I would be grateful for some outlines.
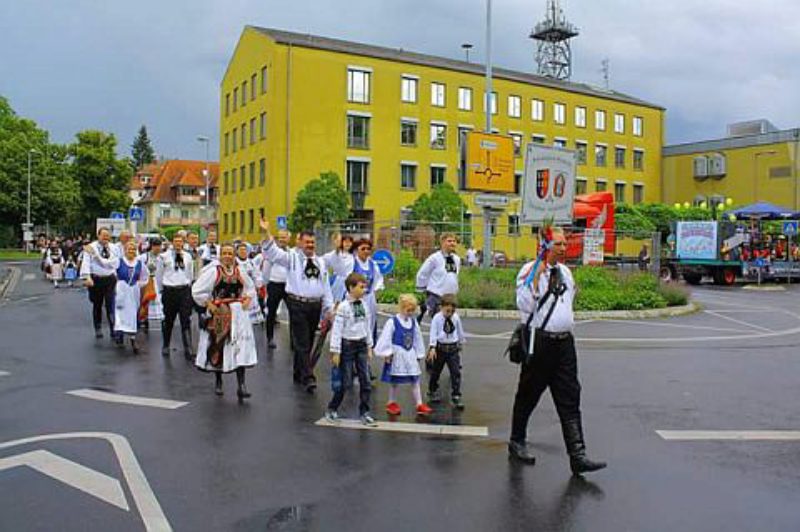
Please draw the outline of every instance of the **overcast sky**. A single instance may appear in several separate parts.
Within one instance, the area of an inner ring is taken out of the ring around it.
[[[139,126],[145,123],[158,153],[168,157],[203,159],[204,151],[195,139],[198,134],[218,135],[218,85],[244,25],[250,24],[322,35],[461,59],[463,42],[474,43],[473,56],[483,61],[485,0],[135,0],[0,0],[0,95],[7,97],[18,113],[34,119],[58,141],[67,142],[82,128],[100,128],[116,134],[125,155]],[[728,122],[765,117],[782,129],[800,126],[800,0],[787,0],[561,0],[568,18],[582,30],[573,47],[574,80],[602,85],[601,60],[610,58],[611,88],[667,107],[667,142],[672,143],[720,137]],[[535,69],[530,29],[544,14],[545,0],[494,0],[494,64],[527,72]]]

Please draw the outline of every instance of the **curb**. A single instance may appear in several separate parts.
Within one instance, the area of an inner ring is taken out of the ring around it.
[[[691,302],[684,306],[642,310],[600,311],[575,311],[575,320],[606,319],[646,319],[681,316],[696,312],[701,308],[698,304]],[[459,315],[465,318],[492,319],[511,319],[515,320],[519,319],[519,312],[515,310],[500,310],[466,309],[458,308]],[[378,310],[390,314],[396,311],[396,306],[392,304],[378,304]]]
[[[777,285],[753,285],[749,284],[742,287],[742,290],[760,291],[771,292],[775,292],[786,291],[785,287]]]
[[[12,292],[16,285],[21,274],[21,270],[19,268],[12,266],[8,266],[7,268],[9,272],[1,282],[0,280],[0,299],[6,298],[8,292]]]

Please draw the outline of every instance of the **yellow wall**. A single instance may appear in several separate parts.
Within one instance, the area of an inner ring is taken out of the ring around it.
[[[756,201],[766,201],[796,210],[800,208],[797,186],[798,172],[797,145],[794,141],[740,148],[709,151],[699,151],[689,154],[664,156],[663,165],[664,193],[664,202],[670,204],[676,202],[692,202],[699,197],[723,196],[732,199],[735,204],[740,205],[750,204]],[[725,155],[727,170],[726,176],[718,179],[709,177],[701,181],[694,178],[693,161],[696,156],[720,153]],[[770,177],[770,168],[788,167],[792,170],[787,177]]]
[[[333,170],[345,181],[347,157],[369,158],[369,190],[364,209],[374,209],[376,222],[399,219],[401,207],[410,206],[418,195],[430,191],[430,164],[446,164],[446,181],[458,187],[458,126],[469,125],[480,131],[486,123],[483,102],[484,78],[478,75],[342,53],[278,44],[253,28],[245,28],[221,86],[221,143],[225,133],[265,111],[268,117],[267,139],[227,157],[220,146],[222,173],[267,157],[267,185],[245,191],[225,194],[221,185],[220,228],[225,239],[237,235],[254,241],[258,232],[243,231],[237,224],[236,234],[224,231],[224,214],[245,209],[246,226],[249,230],[249,209],[265,208],[269,218],[290,212],[296,192],[321,172]],[[493,116],[493,126],[503,134],[523,132],[523,157],[516,159],[516,170],[523,172],[524,146],[534,134],[545,135],[548,145],[557,137],[565,137],[571,150],[578,139],[588,141],[588,164],[578,166],[578,176],[587,178],[588,192],[596,191],[596,179],[605,179],[611,192],[617,179],[626,182],[625,201],[633,202],[633,182],[644,184],[645,202],[661,201],[661,148],[663,144],[663,110],[495,78],[493,89],[498,95],[498,113]],[[268,93],[225,117],[225,95],[231,92],[267,64],[269,79]],[[370,104],[347,102],[347,66],[372,68]],[[522,227],[522,237],[508,237],[504,213],[498,221],[499,230],[492,247],[514,255],[529,254],[533,243],[529,228]],[[347,149],[347,111],[370,113],[369,149]],[[406,147],[400,144],[400,117],[418,118],[417,147]],[[447,150],[429,148],[430,120],[447,122]],[[401,103],[401,74],[419,76],[417,103]],[[408,191],[400,187],[400,161],[417,162],[417,189]],[[431,81],[446,84],[445,108],[431,106]],[[472,111],[458,111],[458,87],[472,87]],[[594,143],[608,144],[607,165],[601,168],[594,165]],[[531,119],[531,101],[534,97],[545,101],[545,121],[537,122]],[[510,118],[508,112],[508,95],[519,95],[522,101],[521,118]],[[553,103],[566,103],[566,125],[556,125],[553,119]],[[626,146],[626,169],[614,168],[614,146]],[[644,171],[633,171],[633,148],[645,150]],[[606,131],[594,130],[594,109],[606,110]],[[587,107],[586,128],[575,127],[575,105]],[[644,118],[644,136],[632,136],[632,116]],[[625,114],[625,134],[614,133],[614,112]],[[463,196],[477,218],[481,209],[473,207],[470,193]],[[514,197],[509,212],[519,209],[519,199]],[[289,180],[288,205],[285,184]],[[286,170],[288,136],[289,166]]]

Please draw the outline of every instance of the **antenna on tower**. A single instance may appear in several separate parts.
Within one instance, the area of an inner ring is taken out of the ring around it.
[[[603,76],[603,80],[605,89],[610,89],[610,61],[608,58],[604,58],[601,62],[601,72]]]
[[[578,28],[567,20],[560,5],[560,0],[547,0],[547,5],[545,19],[537,24],[528,36],[537,42],[536,60],[539,75],[561,80],[569,80],[572,72],[572,58],[570,40],[579,35]]]

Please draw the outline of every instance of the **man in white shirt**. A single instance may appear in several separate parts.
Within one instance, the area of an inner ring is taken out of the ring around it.
[[[184,240],[181,232],[176,232],[173,238],[173,245],[171,249],[161,254],[157,263],[156,276],[156,283],[162,298],[164,313],[164,319],[162,323],[162,330],[163,340],[162,355],[166,357],[170,355],[171,334],[176,316],[180,318],[182,340],[185,357],[190,360],[194,358],[191,335],[191,316],[193,305],[193,300],[191,294],[191,285],[194,279],[194,264],[191,254],[184,250]]]
[[[266,333],[268,348],[273,350],[277,347],[274,341],[274,330],[277,317],[278,308],[282,300],[286,305],[286,289],[287,271],[286,267],[279,263],[277,263],[266,258],[266,253],[262,249],[262,255],[263,259],[262,268],[263,279],[267,282],[266,288],[267,294],[267,304]],[[285,230],[279,230],[275,240],[278,247],[283,250],[287,250],[291,234]]]
[[[531,278],[531,273],[535,262],[530,262],[523,266],[517,278],[517,305],[523,322],[531,322],[531,334],[535,335],[533,352],[521,365],[520,377],[514,403],[512,429],[508,449],[511,458],[527,464],[535,464],[535,458],[527,448],[526,439],[528,421],[543,392],[549,387],[562,427],[562,431],[570,461],[571,470],[576,474],[595,471],[606,467],[605,462],[595,462],[587,458],[583,434],[580,407],[580,385],[577,374],[577,358],[573,334],[574,323],[573,302],[576,291],[574,280],[570,271],[564,264],[567,244],[563,231],[554,227],[551,248]]]
[[[470,246],[466,253],[466,262],[469,267],[473,267],[477,265],[477,253],[474,247]]]
[[[111,248],[113,252],[116,257],[120,258],[124,257],[125,253],[125,247],[128,241],[130,241],[132,237],[132,233],[128,230],[122,230],[119,235],[118,242],[114,244],[112,244]]]
[[[323,259],[315,254],[316,240],[314,234],[308,230],[300,232],[296,248],[289,250],[281,249],[276,243],[269,231],[269,222],[265,219],[261,219],[260,226],[266,237],[262,244],[266,259],[287,269],[286,291],[290,322],[291,345],[294,357],[294,381],[303,385],[310,394],[316,390],[316,379],[311,357],[311,350],[314,336],[323,315],[330,320],[333,304],[333,299],[326,266]]]
[[[114,316],[114,300],[116,288],[116,271],[108,262],[104,263],[99,259],[109,260],[115,256],[114,246],[110,241],[111,236],[108,228],[102,227],[97,230],[97,240],[87,246],[93,248],[90,253],[84,251],[80,271],[80,275],[89,291],[89,298],[92,303],[92,314],[96,338],[102,338],[102,313],[104,306],[110,333],[113,338]]]
[[[211,263],[219,260],[219,246],[217,243],[217,235],[215,231],[209,231],[207,235],[206,243],[200,246],[198,249],[199,254],[202,261],[202,265],[205,266]]]
[[[424,262],[417,273],[416,278],[417,290],[426,292],[425,304],[416,320],[421,323],[426,310],[432,317],[438,312],[442,296],[446,294],[451,294],[455,296],[458,292],[458,275],[460,271],[461,260],[455,253],[457,242],[456,236],[452,233],[443,233],[440,238],[440,250],[430,255]]]

